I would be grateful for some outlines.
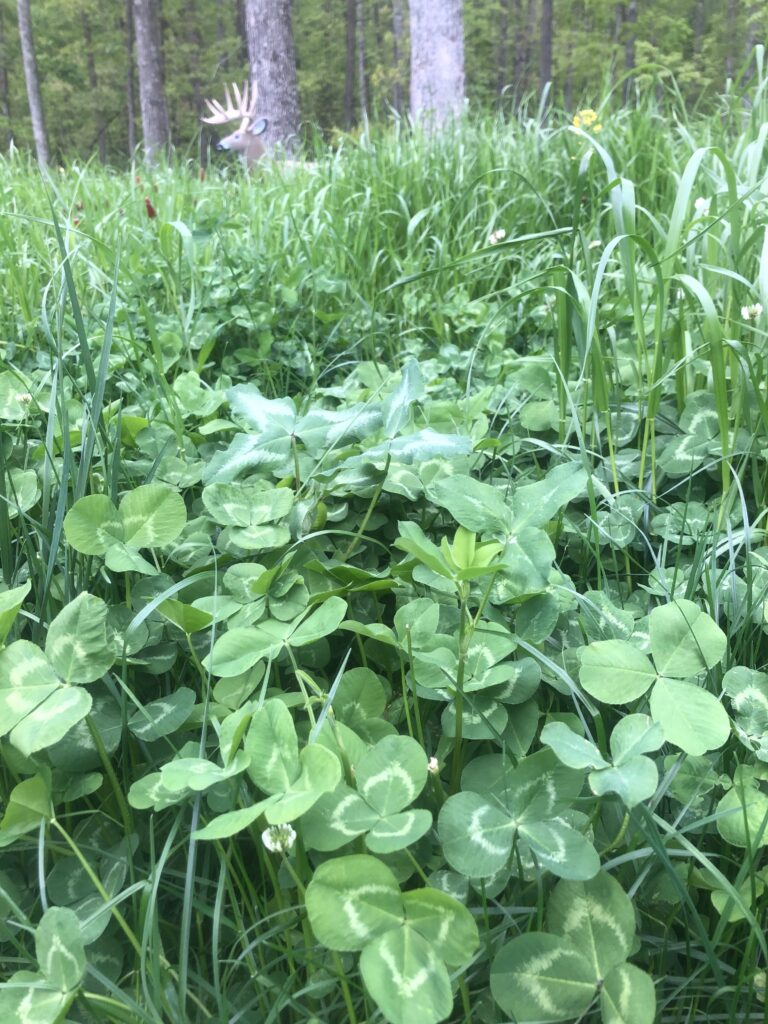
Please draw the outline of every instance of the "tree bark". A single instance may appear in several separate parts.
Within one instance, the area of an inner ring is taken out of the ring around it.
[[[139,82],[139,93],[145,154],[150,163],[155,162],[160,154],[169,147],[170,136],[169,123],[162,71],[162,48],[160,31],[159,0],[133,0],[136,56]]]
[[[765,9],[763,0],[759,2],[752,2],[747,8],[746,16],[747,20],[744,57],[749,58],[757,44],[762,41],[760,38],[760,24],[759,26],[760,13]]]
[[[299,127],[299,109],[295,52],[291,18],[291,0],[246,0],[245,10],[247,42],[252,81],[259,87],[260,111],[270,122],[264,137],[265,147],[270,148],[278,144],[290,152],[295,148]]]
[[[402,63],[404,51],[404,19],[403,0],[392,0],[393,61],[395,72],[393,94],[393,104],[395,111],[399,114],[403,114],[404,102],[402,74],[403,70]]]
[[[193,66],[191,70],[191,79],[194,107],[198,115],[202,112],[203,104],[200,76],[198,70],[203,58],[203,45],[201,36],[198,28],[197,11],[195,0],[185,0],[185,12],[187,23],[187,39],[194,55],[193,60]]]
[[[539,82],[541,92],[552,80],[552,58],[553,36],[553,26],[552,22],[553,14],[552,6],[553,0],[542,0],[540,31],[540,65]]]
[[[345,25],[346,29],[346,54],[345,73],[344,112],[345,126],[348,130],[352,127],[354,120],[354,88],[355,66],[355,42],[356,38],[355,17],[355,0],[347,0]]]
[[[37,63],[33,38],[30,5],[30,0],[17,0],[18,17],[20,41],[32,127],[38,162],[45,166],[49,161],[48,143],[44,120]]]
[[[464,106],[465,82],[462,0],[409,0],[411,45],[410,101],[412,117],[416,120],[420,119],[433,128],[438,128],[451,119],[460,115]]]
[[[701,55],[705,26],[706,15],[705,8],[705,0],[696,0],[693,22],[693,31],[694,35],[693,44],[693,50],[696,55]]]
[[[11,117],[9,87],[7,43],[5,32],[4,10],[0,6],[0,114],[4,121],[7,146],[11,146],[13,142],[13,134],[11,124]]]
[[[222,63],[226,57],[226,53],[222,44],[226,36],[224,16],[224,5],[223,0],[216,0],[216,39],[219,46],[219,59]]]
[[[637,14],[637,0],[628,0],[626,8],[626,18],[627,32],[625,42],[625,71],[630,72],[634,70],[635,64],[635,46]],[[631,79],[629,76],[625,81],[624,91],[626,103],[631,93]]]
[[[125,41],[127,56],[126,89],[127,144],[130,158],[134,157],[137,143],[136,134],[135,92],[134,69],[134,31],[133,4],[132,0],[125,0]]]
[[[508,82],[508,48],[510,9],[510,0],[500,0],[499,24],[497,65],[498,71],[496,92],[501,97]]]
[[[536,21],[537,9],[536,0],[528,0],[528,8],[523,30],[518,34],[515,48],[514,67],[514,83],[518,99],[524,95],[529,82],[529,67],[531,52],[531,45]]]
[[[728,0],[726,11],[726,27],[727,41],[726,64],[726,74],[728,78],[733,78],[735,70],[735,43],[737,0]]]
[[[85,49],[87,75],[92,98],[95,102],[95,118],[97,134],[97,143],[99,160],[101,164],[106,164],[106,125],[104,117],[103,104],[99,101],[98,90],[98,81],[93,44],[93,37],[90,20],[87,14],[83,13],[82,17],[83,37]]]
[[[621,43],[622,33],[625,16],[625,5],[622,1],[615,4],[614,13],[612,45],[614,53],[611,66],[611,89],[614,86],[618,69],[618,54]]]
[[[368,104],[366,74],[366,53],[365,26],[363,0],[356,0],[356,28],[358,85],[359,100],[362,123],[367,127],[368,121]]]

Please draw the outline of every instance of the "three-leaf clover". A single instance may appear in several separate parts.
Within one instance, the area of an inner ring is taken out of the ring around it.
[[[353,855],[327,861],[318,868],[306,891],[306,907],[311,925],[319,942],[335,951],[361,951],[360,968],[366,986],[386,1019],[393,1024],[435,1024],[449,1015],[454,1003],[447,966],[458,967],[469,960],[478,944],[477,927],[471,913],[462,904],[440,890],[425,888],[402,893],[393,872],[377,858],[367,855]]]
[[[665,740],[692,755],[699,755],[722,746],[730,732],[729,718],[720,701],[712,694],[691,680],[719,664],[725,653],[727,642],[726,636],[709,615],[690,600],[677,600],[653,609],[649,617],[651,660],[629,642],[617,639],[593,642],[581,652],[580,682],[589,695],[607,704],[628,704],[642,696],[653,686],[650,698],[651,717],[663,727]]]
[[[431,813],[423,809],[406,810],[422,791],[427,780],[427,757],[419,743],[410,737],[392,735],[384,738],[364,754],[355,767],[356,791],[345,784],[322,796],[302,820],[302,834],[307,846],[324,851],[336,850],[359,835],[365,834],[366,847],[374,853],[391,853],[409,846],[423,836],[433,823]]]
[[[486,755],[469,762],[462,775],[462,792],[450,797],[439,812],[438,828],[446,860],[456,870],[470,877],[489,877],[506,867],[515,845],[524,863],[535,862],[562,878],[589,879],[599,871],[599,858],[592,844],[568,822],[566,815],[582,789],[584,774],[562,765],[552,751],[544,750],[527,757],[515,768],[503,755]]]

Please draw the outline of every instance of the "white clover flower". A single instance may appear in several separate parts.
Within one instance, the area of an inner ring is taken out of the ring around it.
[[[741,316],[746,321],[750,321],[757,320],[763,312],[763,306],[759,303],[754,303],[756,304],[741,307]]]
[[[439,768],[440,768],[438,759],[433,756],[429,758],[427,769],[430,774],[435,775],[439,772]]]
[[[286,853],[292,848],[297,838],[297,833],[290,824],[270,826],[262,832],[262,841],[267,850],[273,853],[279,852]]]
[[[694,200],[694,209],[699,217],[704,217],[709,216],[711,204],[711,198],[699,197]]]
[[[500,228],[495,230],[489,235],[488,239],[488,243],[492,245],[496,244],[501,241],[506,237],[506,232],[504,228]]]
[[[23,392],[21,393],[17,393],[15,397],[18,402],[22,404],[30,404],[33,400],[33,396],[28,392]]]

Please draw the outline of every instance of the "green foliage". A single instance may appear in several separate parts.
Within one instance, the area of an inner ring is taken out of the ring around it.
[[[5,301],[0,308],[0,923],[0,1004],[9,1020],[80,1022],[242,1020],[480,1024],[507,1019],[640,1024],[763,1017],[765,849],[768,844],[768,615],[766,345],[765,199],[766,91],[759,82],[750,112],[726,95],[716,118],[691,117],[648,96],[638,110],[605,117],[601,134],[565,130],[571,117],[551,110],[549,124],[486,122],[440,138],[375,132],[309,174],[234,181],[213,171],[203,182],[169,165],[143,183],[89,167],[43,191],[20,157],[0,167],[4,191],[25,213],[0,220]],[[151,190],[159,216],[148,218],[142,199]]]
[[[652,980],[639,969],[624,962],[631,952],[635,929],[634,911],[631,902],[619,884],[609,875],[600,872],[591,882],[560,882],[552,892],[547,909],[548,933],[532,932],[512,940],[500,950],[493,962],[491,980],[493,994],[504,1010],[523,1024],[530,1022],[571,1020],[584,1014],[599,995],[604,1024],[631,1019],[639,1024],[652,1024],[655,1017],[656,999]]]

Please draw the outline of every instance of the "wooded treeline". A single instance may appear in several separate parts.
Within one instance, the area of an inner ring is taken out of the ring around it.
[[[221,96],[223,82],[246,79],[265,56],[258,39],[270,34],[257,19],[264,12],[272,24],[281,16],[293,33],[300,122],[305,128],[319,126],[329,135],[398,113],[407,115],[421,85],[411,92],[411,42],[440,48],[441,30],[452,9],[463,23],[464,67],[460,81],[434,87],[443,97],[461,87],[472,109],[513,108],[540,95],[543,83],[552,81],[552,97],[568,109],[593,103],[629,69],[638,71],[620,90],[627,99],[651,80],[643,66],[653,62],[670,69],[687,98],[712,98],[741,67],[751,47],[767,38],[768,4],[759,0],[633,0],[417,0],[65,0],[0,0],[0,138],[21,148],[33,145],[34,89],[28,94],[30,67],[22,62],[21,36],[31,27],[39,81],[40,111],[34,118],[53,159],[97,153],[102,161],[122,162],[142,139],[142,102],[158,102],[157,87],[165,98],[165,113],[156,110],[163,131],[181,151],[195,156],[201,139],[199,120],[205,96]],[[147,47],[155,47],[157,83],[151,95],[142,94],[136,60],[147,56]],[[434,57],[433,70],[443,62]]]

